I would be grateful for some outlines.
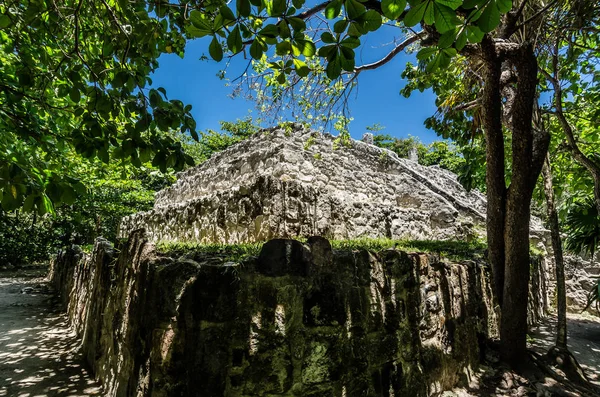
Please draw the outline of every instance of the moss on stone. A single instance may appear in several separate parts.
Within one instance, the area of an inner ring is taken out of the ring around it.
[[[409,240],[397,240],[385,238],[357,238],[359,239],[331,240],[331,246],[337,250],[364,250],[376,252],[393,248],[399,250],[410,252],[434,253],[451,260],[482,258],[487,247],[485,243],[479,240],[469,241]],[[204,244],[189,242],[173,242],[169,241],[156,243],[156,248],[159,253],[173,257],[183,256],[187,257],[202,256],[220,257],[225,260],[239,262],[259,255],[264,243],[220,244]],[[532,255],[540,252],[533,247],[531,249]],[[295,240],[305,243],[306,239],[299,238]]]
[[[258,256],[264,243],[225,244],[203,244],[187,242],[160,242],[156,244],[156,249],[158,253],[173,257],[179,257],[194,258],[203,257],[220,258],[226,261],[239,262],[243,261],[252,257]]]
[[[147,362],[152,371],[146,385],[157,395],[220,395],[245,397],[268,396],[388,396],[391,389],[396,396],[426,396],[428,383],[451,384],[468,367],[478,359],[478,337],[487,331],[487,312],[481,309],[488,281],[478,275],[486,270],[476,262],[463,260],[459,263],[441,263],[439,256],[470,257],[482,254],[483,244],[456,242],[417,242],[366,239],[334,242],[333,248],[325,241],[313,238],[306,241],[276,240],[269,243],[232,245],[164,244],[158,247],[160,255],[148,250],[146,263],[131,257],[137,250],[122,248],[122,266],[128,265],[128,272],[117,272],[116,277],[136,277],[134,285],[146,285],[135,307],[140,311],[128,320],[132,329],[161,331],[172,325],[174,331],[168,357],[155,348],[164,337],[150,339],[141,333],[140,344],[156,350],[148,360],[146,350],[140,350],[140,362]],[[106,341],[113,341],[117,324],[103,324],[102,334]],[[436,328],[426,335],[421,331],[431,323],[421,320],[428,315]],[[439,304],[427,306],[423,301],[434,294]],[[129,285],[128,279],[111,282],[107,275],[106,284]],[[442,253],[409,255],[394,248],[410,251]],[[99,308],[121,307],[113,302],[113,306],[102,304]],[[113,318],[105,314],[93,318]],[[235,265],[226,261],[244,262]]]
[[[332,248],[339,250],[357,250],[380,251],[392,248],[409,252],[413,252],[436,253],[443,257],[453,260],[458,260],[478,258],[483,257],[484,252],[487,247],[486,244],[478,240],[468,242],[464,241],[415,240],[396,240],[384,238],[375,239],[369,238],[362,238],[350,240],[331,240]]]

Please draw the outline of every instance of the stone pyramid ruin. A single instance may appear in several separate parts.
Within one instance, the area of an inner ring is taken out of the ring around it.
[[[180,174],[175,184],[157,194],[154,209],[124,218],[120,228],[120,237],[126,237],[134,230],[143,228],[151,241],[179,241],[205,243],[236,243],[266,241],[273,238],[305,237],[318,235],[333,239],[377,238],[382,237],[398,239],[466,240],[483,234],[485,229],[485,197],[477,191],[468,192],[458,183],[456,175],[444,169],[419,165],[416,161],[400,158],[392,152],[361,141],[336,142],[334,137],[295,125],[291,128],[274,128],[261,131],[249,139],[212,156],[209,160]]]

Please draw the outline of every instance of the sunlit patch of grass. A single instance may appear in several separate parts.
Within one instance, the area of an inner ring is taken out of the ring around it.
[[[82,251],[86,253],[91,253],[93,251],[94,245],[92,244],[88,244],[81,246]]]
[[[331,241],[333,249],[342,250],[352,250],[365,249],[371,251],[379,251],[391,248],[408,252],[415,252],[434,253],[449,259],[470,259],[482,257],[487,246],[484,242],[478,241],[467,242],[463,241],[418,240],[397,240],[385,238],[371,239],[370,237],[350,240],[335,240]]]
[[[366,250],[376,252],[392,248],[408,252],[416,252],[433,253],[449,259],[473,259],[483,257],[487,245],[480,241],[467,242],[461,241],[406,240],[396,240],[384,238],[361,238],[349,240],[331,240],[332,248],[338,250]],[[264,243],[220,244],[204,244],[189,242],[161,242],[156,245],[159,253],[175,257],[218,257],[230,261],[239,262],[249,258],[258,256]],[[305,242],[304,238],[298,241]]]

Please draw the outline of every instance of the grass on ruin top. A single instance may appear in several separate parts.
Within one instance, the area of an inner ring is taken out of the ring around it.
[[[483,256],[487,246],[484,242],[478,240],[470,242],[460,241],[420,240],[396,240],[384,238],[375,239],[367,238],[361,238],[350,240],[335,240],[331,241],[332,247],[339,250],[352,250],[365,249],[371,251],[379,251],[392,248],[411,253],[419,252],[439,254],[442,257],[453,260],[470,259]]]
[[[331,240],[332,248],[336,250],[366,250],[375,252],[392,248],[408,252],[414,252],[435,253],[452,260],[469,259],[483,256],[486,247],[485,243],[478,241],[469,242],[455,241],[411,240],[397,240],[381,238],[377,239],[366,238],[347,240]],[[254,256],[258,256],[264,243],[220,244],[204,244],[188,242],[161,242],[157,244],[158,252],[172,256],[185,256],[190,257],[194,256],[207,257],[211,256],[220,257],[229,261],[239,262]],[[303,243],[306,239],[297,239]]]

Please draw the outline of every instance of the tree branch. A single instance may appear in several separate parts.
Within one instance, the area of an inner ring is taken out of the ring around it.
[[[83,2],[83,0],[79,0],[79,1],[73,15],[74,16],[75,30],[75,36],[74,51],[79,54],[79,35],[80,31],[79,20],[79,13],[81,9]]]
[[[550,73],[543,69],[540,69],[542,73],[554,88],[554,104],[555,110],[554,114],[557,118],[562,128],[568,143],[568,148],[574,159],[587,169],[591,175],[594,182],[594,192],[595,202],[598,210],[600,213],[600,166],[582,152],[578,145],[574,135],[573,129],[565,116],[562,104],[562,89],[560,85],[560,81],[551,75]]]
[[[481,106],[481,99],[475,99],[475,100],[461,104],[450,109],[450,112],[467,111],[475,108]]]
[[[404,50],[408,46],[414,43],[422,37],[425,32],[421,31],[412,36],[408,38],[398,45],[384,57],[378,61],[368,64],[360,66],[355,68],[355,73],[358,74],[365,70],[371,70],[376,69],[384,65],[393,59],[396,55]]]
[[[319,4],[314,7],[295,16],[302,19],[306,19],[323,10],[333,1],[329,0]]]
[[[532,21],[536,19],[546,11],[558,2],[555,0],[548,4],[532,16],[527,19],[516,27],[515,30],[517,30],[521,28]]]

